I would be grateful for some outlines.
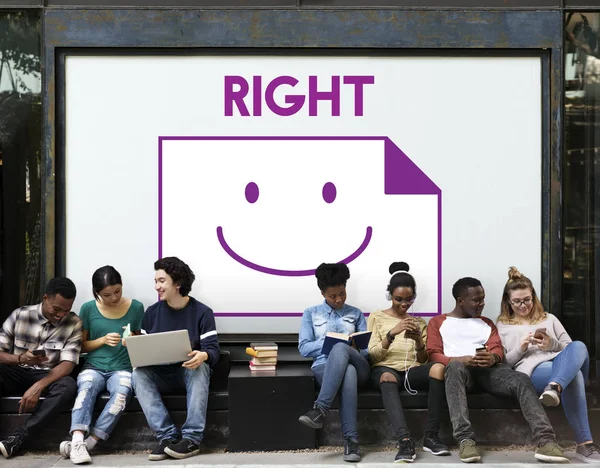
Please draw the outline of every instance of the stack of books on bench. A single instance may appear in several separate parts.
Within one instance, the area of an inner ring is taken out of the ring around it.
[[[246,353],[252,357],[249,366],[250,370],[258,372],[263,371],[275,371],[277,362],[278,350],[278,345],[273,342],[262,342],[260,343],[250,343],[250,347],[246,348]]]

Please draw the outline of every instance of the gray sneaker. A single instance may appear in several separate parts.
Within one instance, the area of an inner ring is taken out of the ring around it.
[[[575,453],[575,457],[582,461],[586,463],[600,463],[600,451],[598,447],[593,443],[589,443],[584,445],[578,446]]]

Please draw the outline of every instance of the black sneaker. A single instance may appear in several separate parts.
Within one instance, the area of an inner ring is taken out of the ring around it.
[[[358,442],[356,442],[350,439],[345,439],[344,444],[344,451],[343,460],[347,462],[359,462],[361,459]]]
[[[175,444],[171,444],[167,446],[164,450],[166,454],[174,458],[183,459],[191,457],[196,455],[200,453],[200,449],[199,445],[192,441],[188,439],[184,438],[179,442]]]
[[[169,457],[165,451],[166,447],[172,444],[176,444],[179,440],[169,439],[165,439],[159,442],[159,446],[153,451],[149,454],[148,459],[151,461],[159,461],[167,459]]]
[[[412,438],[404,438],[399,441],[399,450],[395,457],[394,463],[398,463],[407,462],[411,463],[416,459],[415,443]]]
[[[324,421],[325,421],[326,413],[322,410],[316,406],[305,414],[299,417],[299,421],[309,427],[314,429],[318,429],[322,428]]]
[[[437,456],[445,455],[449,455],[450,451],[447,445],[442,442],[437,433],[426,433],[424,437],[423,446],[423,450],[431,453]]]
[[[20,448],[24,441],[23,437],[17,433],[8,437],[7,439],[0,441],[0,451],[4,457],[8,459],[10,457],[14,455]]]

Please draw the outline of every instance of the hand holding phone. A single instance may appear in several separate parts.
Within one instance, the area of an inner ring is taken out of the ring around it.
[[[46,356],[46,354],[45,349],[41,348],[42,349],[38,349],[32,350],[32,354],[35,356]]]
[[[535,330],[533,337],[536,339],[541,340],[547,335],[546,330],[546,328],[539,328]]]

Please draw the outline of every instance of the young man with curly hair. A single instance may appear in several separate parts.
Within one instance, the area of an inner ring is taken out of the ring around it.
[[[156,434],[160,445],[148,456],[151,461],[163,460],[169,457],[184,459],[198,454],[205,427],[211,369],[218,362],[220,353],[213,311],[208,307],[189,295],[195,276],[189,266],[176,257],[166,257],[155,262],[155,288],[159,295],[159,301],[147,309],[141,326],[148,334],[186,329],[188,330],[192,347],[189,360],[180,364],[140,367],[136,368],[133,373],[133,384],[138,399],[150,427]],[[187,393],[187,417],[180,432],[173,422],[161,397],[161,393],[171,393],[183,390]]]

